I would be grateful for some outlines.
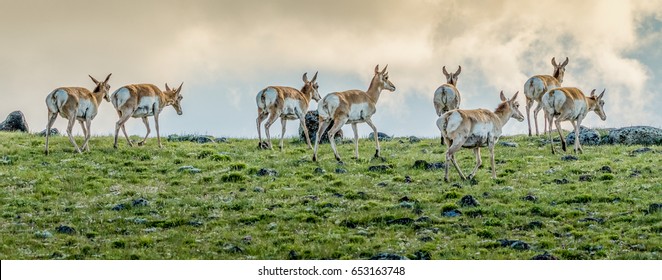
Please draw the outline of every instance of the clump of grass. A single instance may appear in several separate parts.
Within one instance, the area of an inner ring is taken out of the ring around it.
[[[246,176],[240,173],[236,172],[230,172],[232,173],[225,174],[221,176],[220,181],[223,182],[227,182],[236,183],[245,181],[247,179]]]

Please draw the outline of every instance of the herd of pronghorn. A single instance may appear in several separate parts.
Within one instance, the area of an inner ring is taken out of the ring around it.
[[[386,66],[380,72],[378,64],[374,70],[374,75],[367,90],[351,90],[330,93],[323,98],[318,94],[317,72],[310,80],[305,72],[301,90],[283,86],[270,86],[260,91],[256,97],[258,115],[256,121],[260,148],[272,149],[269,127],[280,117],[282,128],[280,144],[282,150],[287,120],[300,120],[308,147],[313,149],[312,160],[317,161],[318,142],[324,131],[328,129],[328,135],[334,135],[346,124],[351,124],[354,136],[354,157],[359,158],[357,123],[366,123],[372,128],[376,147],[375,157],[380,157],[380,148],[377,129],[370,118],[375,114],[377,102],[383,90],[395,91],[395,85],[390,81]],[[58,114],[68,120],[67,134],[76,151],[89,150],[90,127],[102,98],[111,102],[120,117],[115,126],[114,148],[117,148],[118,135],[121,128],[129,146],[133,146],[124,126],[128,118],[142,118],[147,130],[145,138],[137,144],[142,146],[150,133],[148,117],[153,115],[159,147],[162,147],[159,131],[159,113],[167,106],[172,106],[181,115],[182,85],[171,89],[166,83],[164,92],[153,84],[136,84],[123,86],[109,95],[109,74],[102,82],[90,76],[96,86],[92,91],[81,87],[62,87],[54,90],[47,96],[48,118],[45,149],[47,155],[50,130]],[[460,109],[461,96],[456,84],[462,67],[454,73],[448,73],[444,65],[442,69],[447,81],[435,91],[433,101],[438,117],[436,123],[441,133],[443,143],[447,146],[446,163],[452,163],[462,179],[466,179],[453,155],[462,148],[472,148],[476,158],[476,166],[467,178],[472,178],[481,164],[480,147],[489,147],[493,179],[496,178],[494,152],[495,145],[502,132],[502,127],[512,118],[523,121],[524,117],[520,111],[516,93],[509,99],[500,91],[501,103],[492,111],[485,109]],[[531,137],[530,110],[535,100],[538,104],[533,113],[536,132],[538,136],[537,113],[544,109],[545,129],[549,134],[552,153],[555,153],[551,132],[553,122],[561,137],[562,150],[566,151],[566,144],[560,126],[560,121],[570,121],[574,127],[575,135],[579,135],[579,126],[589,111],[595,112],[602,120],[606,119],[603,100],[604,90],[596,97],[594,89],[588,97],[576,87],[561,87],[568,58],[558,65],[553,57],[551,61],[554,68],[553,75],[537,75],[528,79],[524,85],[529,133]],[[312,148],[305,121],[305,115],[312,98],[318,103],[319,128]],[[72,129],[76,119],[80,122],[84,135],[83,145],[79,147],[72,136]],[[334,141],[329,141],[336,160],[342,162]],[[583,152],[578,138],[574,143],[574,152]],[[264,127],[267,141],[263,143],[260,125],[266,120]],[[445,180],[448,181],[449,164],[445,164]]]

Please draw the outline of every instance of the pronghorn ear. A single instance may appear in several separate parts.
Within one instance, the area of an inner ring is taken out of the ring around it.
[[[557,67],[558,66],[555,60],[555,57],[553,57],[551,61],[552,65],[555,67]]]
[[[606,89],[603,89],[603,90],[597,98],[597,99],[601,99],[604,95]]]
[[[516,100],[517,96],[519,92],[520,91],[517,91],[510,100]]]
[[[311,81],[311,82],[315,82],[317,78],[318,72],[317,70],[316,72]]]
[[[374,70],[375,74],[378,74],[379,72],[379,68],[378,70],[379,65],[376,65]]]
[[[388,64],[382,69],[381,74],[385,74],[388,66]]]
[[[507,100],[502,90],[500,93],[500,97],[501,101],[505,101]]]
[[[449,76],[449,74],[446,69],[444,65],[442,68],[443,73],[445,76]]]
[[[179,95],[183,85],[183,82],[182,82],[179,87],[178,87],[176,91],[177,95]]]
[[[108,82],[110,77],[111,77],[112,73],[110,73],[106,78],[104,82],[105,83],[107,83]]]
[[[595,93],[596,89],[593,89],[590,94],[590,97],[595,97]]]
[[[302,79],[304,82],[305,83],[309,83],[309,81],[307,77],[307,73],[306,71],[303,75]]]
[[[461,66],[458,65],[458,70],[455,72],[454,76],[457,77],[461,72]]]
[[[171,91],[170,87],[166,84],[168,83],[165,83],[165,87],[166,91]]]
[[[565,67],[568,63],[569,62],[569,58],[567,56],[565,60],[561,65],[561,67]]]
[[[93,81],[95,84],[99,84],[100,82],[90,75],[88,75]]]

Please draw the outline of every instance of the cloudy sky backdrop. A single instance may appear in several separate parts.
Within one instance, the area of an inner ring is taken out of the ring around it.
[[[527,78],[536,74],[552,74],[551,58],[570,58],[563,85],[577,87],[587,92],[605,89],[607,121],[603,122],[592,113],[584,123],[595,127],[617,127],[633,125],[662,126],[662,1],[423,1],[286,1],[150,1],[0,0],[0,119],[16,109],[24,111],[32,131],[42,131],[46,124],[45,96],[58,86],[92,86],[88,74],[100,79],[112,72],[111,91],[129,83],[153,83],[162,88],[166,82],[173,85],[183,82],[183,115],[178,117],[172,108],[166,108],[162,116],[161,134],[193,133],[252,138],[257,137],[255,94],[268,85],[301,86],[302,73],[319,71],[320,94],[351,89],[367,89],[375,64],[389,65],[390,78],[397,88],[396,93],[383,92],[374,121],[380,131],[399,136],[414,135],[438,138],[432,96],[436,88],[446,81],[440,68],[445,65],[451,71],[462,65],[458,86],[463,96],[462,108],[495,108],[501,89],[509,96],[522,89]],[[112,134],[117,116],[111,104],[104,101],[92,126],[94,135]],[[526,134],[527,124],[511,121],[505,128],[505,134]],[[133,119],[127,125],[130,134],[145,134],[141,120]],[[295,135],[298,126],[297,122],[288,122],[288,136]],[[359,125],[361,136],[370,133],[368,125]],[[280,123],[272,127],[272,135],[280,135]],[[67,123],[59,118],[55,126],[63,130]],[[524,113],[524,96],[520,94],[520,101]]]

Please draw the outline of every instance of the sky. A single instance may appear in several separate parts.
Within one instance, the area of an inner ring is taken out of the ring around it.
[[[590,127],[609,128],[636,125],[662,126],[662,1],[561,0],[542,1],[454,1],[450,0],[374,1],[296,1],[292,0],[252,1],[198,0],[186,1],[0,0],[0,119],[16,109],[24,112],[32,132],[43,131],[47,122],[46,96],[58,86],[94,87],[88,75],[101,79],[111,72],[111,92],[126,84],[151,83],[161,87],[183,83],[182,115],[178,116],[173,108],[165,108],[160,118],[161,134],[206,134],[221,137],[257,138],[255,95],[266,86],[279,85],[300,88],[304,71],[311,76],[317,71],[320,95],[351,89],[367,90],[375,65],[388,66],[389,78],[398,89],[394,92],[382,91],[373,120],[379,131],[396,136],[439,137],[432,100],[435,89],[446,82],[441,66],[451,71],[463,66],[457,86],[462,96],[461,108],[496,108],[501,90],[509,97],[518,91],[522,114],[526,114],[523,86],[529,76],[552,73],[551,57],[556,57],[557,63],[569,56],[563,85],[581,88],[587,95],[594,88],[605,93],[607,121],[590,112],[583,124]],[[118,117],[111,104],[103,101],[91,128],[94,135],[112,135]],[[512,120],[504,126],[504,135],[527,134],[527,123]],[[144,125],[138,118],[127,122],[127,131],[133,135],[145,135]],[[298,122],[289,120],[286,137],[297,135]],[[372,130],[365,124],[359,124],[359,135],[366,136]],[[54,126],[64,132],[67,122],[59,117]],[[280,121],[271,127],[273,137],[280,136]],[[351,126],[344,126],[345,135],[351,135]],[[317,108],[317,102],[311,102],[310,111]],[[82,134],[78,125],[73,133]],[[541,111],[539,118],[541,130],[543,124]]]

